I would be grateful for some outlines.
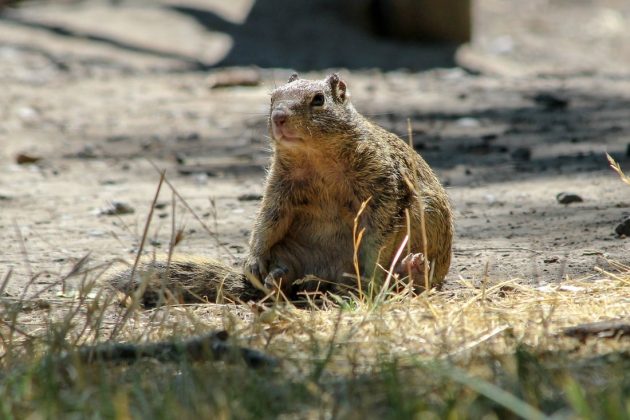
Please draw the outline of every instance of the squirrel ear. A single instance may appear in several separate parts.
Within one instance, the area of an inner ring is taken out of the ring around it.
[[[349,95],[347,91],[347,87],[345,82],[341,79],[337,73],[332,73],[326,80],[328,84],[330,84],[333,95],[335,99],[342,103],[346,101]]]
[[[297,73],[292,73],[290,77],[289,78],[287,83],[291,83],[292,82],[299,79],[299,77]]]

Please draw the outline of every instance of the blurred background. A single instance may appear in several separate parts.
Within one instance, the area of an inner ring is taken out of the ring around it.
[[[28,1],[2,0],[0,26],[3,61],[10,59],[12,50],[24,51],[56,58],[71,67],[105,67],[121,71],[191,69],[204,70],[218,66],[252,65],[310,70],[329,68],[377,68],[387,70],[403,68],[414,70],[460,65],[471,70],[513,74],[577,72],[624,72],[630,56],[629,2],[622,0],[483,0],[313,0],[306,2],[283,0],[86,0]],[[457,48],[470,41],[466,48]]]

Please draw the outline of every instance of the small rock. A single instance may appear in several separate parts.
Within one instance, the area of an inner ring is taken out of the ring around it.
[[[83,159],[93,159],[97,157],[97,154],[93,145],[87,144],[81,150],[77,152],[75,156],[78,158]]]
[[[112,201],[109,206],[103,208],[99,210],[98,215],[107,215],[109,216],[114,215],[118,215],[131,214],[135,212],[135,210],[132,206],[127,203],[120,201]]]
[[[531,149],[526,147],[520,147],[516,149],[511,153],[511,157],[515,160],[520,161],[530,161],[531,159]]]
[[[164,209],[168,206],[168,202],[167,202],[160,201],[155,204],[154,208],[160,210]]]
[[[185,165],[187,160],[185,155],[182,153],[176,153],[175,155],[175,159],[177,163],[181,165]]]
[[[583,201],[582,197],[576,194],[563,192],[558,194],[557,194],[556,198],[559,203],[567,205],[572,203],[579,202],[583,202]]]
[[[457,125],[464,128],[473,128],[478,127],[481,125],[478,119],[469,117],[464,117],[456,120],[455,123]]]
[[[110,136],[106,138],[106,142],[113,143],[129,141],[130,139],[130,137],[125,135],[113,135],[115,136]]]
[[[567,108],[569,104],[569,99],[556,93],[542,92],[534,96],[533,99],[537,104],[548,110],[559,110]]]
[[[618,225],[617,225],[615,229],[615,233],[620,236],[630,236],[630,217],[628,217],[622,222]]]
[[[42,157],[33,155],[30,155],[25,153],[21,153],[17,155],[15,159],[17,164],[21,165],[30,164],[36,163],[42,160]]]
[[[263,198],[261,194],[251,193],[247,193],[240,195],[237,197],[238,201],[259,201]]]
[[[551,257],[546,258],[542,261],[547,264],[552,263],[557,263],[559,261],[559,257],[557,256],[553,256]]]
[[[214,89],[239,86],[259,86],[262,82],[262,78],[259,70],[255,68],[228,68],[214,72],[209,75],[207,81],[207,85],[210,89]]]
[[[188,132],[190,133],[185,133],[177,136],[176,139],[179,142],[184,142],[184,141],[188,142],[192,142],[199,141],[201,137],[199,133],[195,132]]]
[[[29,122],[34,120],[38,118],[39,114],[39,112],[35,109],[31,107],[26,106],[18,108],[17,113],[20,119],[24,121]]]
[[[199,173],[194,176],[194,181],[197,185],[202,186],[207,184],[209,177],[207,173]]]
[[[491,194],[485,194],[483,197],[487,204],[492,205],[496,203],[497,203],[497,198],[495,195]]]

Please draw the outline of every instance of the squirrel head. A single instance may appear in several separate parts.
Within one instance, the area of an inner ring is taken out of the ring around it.
[[[302,146],[315,147],[335,141],[347,134],[352,127],[356,112],[350,101],[350,95],[347,85],[336,72],[321,80],[314,80],[300,79],[298,75],[293,73],[286,84],[275,89],[271,95],[271,103],[269,117],[269,125],[272,138],[277,147],[284,148],[293,148]]]

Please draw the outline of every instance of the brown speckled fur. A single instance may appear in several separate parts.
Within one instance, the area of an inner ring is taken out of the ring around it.
[[[335,73],[324,80],[303,80],[295,77],[272,93],[269,123],[274,151],[262,201],[250,239],[250,254],[245,265],[245,272],[255,276],[268,286],[280,281],[285,292],[294,296],[293,282],[309,275],[329,281],[333,285],[357,283],[343,274],[355,272],[353,265],[353,223],[362,202],[370,200],[359,225],[366,230],[358,253],[362,277],[382,279],[384,271],[377,268],[377,263],[388,268],[407,231],[405,209],[409,210],[411,221],[410,249],[412,253],[423,253],[421,218],[425,215],[427,257],[433,267],[432,285],[439,285],[446,275],[450,266],[453,230],[450,204],[445,191],[427,163],[402,139],[369,121],[356,111],[351,103],[345,83]],[[204,265],[194,282],[196,294],[214,296],[216,272],[226,270],[213,263]],[[298,138],[287,140],[274,138],[271,116],[276,109],[286,114],[285,127]],[[324,94],[324,103],[320,106],[311,105],[316,94]],[[424,283],[423,276],[416,275],[413,280],[420,288]],[[236,274],[230,281],[244,282],[244,275]],[[181,282],[181,276],[177,276],[167,284]],[[254,288],[247,283],[234,289]]]

